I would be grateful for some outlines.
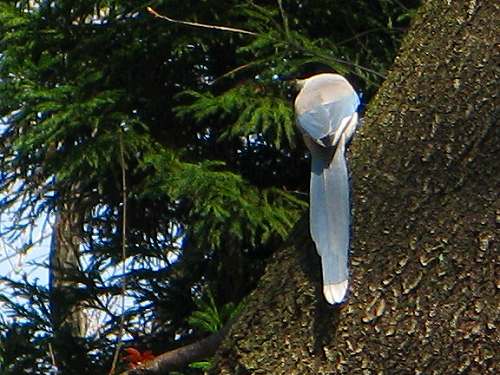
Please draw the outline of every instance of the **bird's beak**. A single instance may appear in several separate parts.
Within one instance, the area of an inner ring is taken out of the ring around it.
[[[296,91],[300,91],[304,85],[306,80],[304,79],[297,79],[295,74],[289,74],[287,75],[278,75],[277,80],[282,82],[286,82],[292,86]]]
[[[293,82],[294,85],[297,90],[298,90],[302,89],[304,85],[306,80],[304,79],[294,79]]]

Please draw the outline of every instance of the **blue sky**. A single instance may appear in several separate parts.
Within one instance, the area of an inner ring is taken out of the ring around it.
[[[31,234],[27,232],[22,235],[18,240],[12,242],[5,236],[0,236],[0,276],[6,276],[15,280],[21,280],[25,274],[30,281],[36,279],[42,284],[48,284],[48,273],[47,269],[40,266],[36,266],[32,263],[47,263],[49,254],[51,225],[43,225],[45,217],[35,223]],[[0,233],[4,232],[5,228],[9,227],[12,223],[13,211],[9,212],[2,212],[0,215]],[[36,244],[23,253],[23,244],[29,241],[30,235],[33,241],[45,238],[42,242]],[[0,119],[0,134],[7,128],[8,117],[4,117]],[[0,293],[9,293],[5,286],[0,283]],[[0,304],[0,315],[2,312],[2,307]]]
[[[47,285],[48,281],[48,272],[46,268],[34,264],[37,263],[48,263],[48,259],[50,244],[50,240],[51,226],[47,225],[44,227],[40,219],[35,225],[33,229],[33,240],[42,240],[25,251],[22,251],[24,243],[29,240],[30,234],[25,233],[17,240],[13,242],[9,242],[7,238],[0,238],[0,275],[8,277],[15,280],[20,280],[26,275],[30,281],[37,279],[39,284]],[[3,232],[4,228],[10,225],[12,221],[7,213],[0,216],[0,232]],[[9,293],[8,287],[0,283],[0,293]],[[0,304],[0,313],[2,312],[2,308]]]

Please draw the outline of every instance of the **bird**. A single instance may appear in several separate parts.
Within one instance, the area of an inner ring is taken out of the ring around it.
[[[353,136],[358,124],[358,109],[360,102],[358,95],[348,80],[339,74],[321,73],[302,80],[295,80],[300,90],[295,100],[296,124],[303,136],[305,143],[311,155],[310,198],[310,233],[322,263],[323,293],[329,304],[341,304],[347,293],[349,280],[348,257],[350,238],[350,188],[345,151],[346,145]]]

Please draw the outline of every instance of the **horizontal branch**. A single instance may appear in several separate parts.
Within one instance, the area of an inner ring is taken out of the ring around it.
[[[165,374],[169,371],[178,370],[184,368],[189,364],[196,361],[210,357],[215,354],[216,351],[229,330],[235,319],[231,319],[217,332],[205,338],[193,343],[173,350],[162,354],[158,356],[153,360],[147,362],[140,367],[123,372],[121,375],[156,375]]]

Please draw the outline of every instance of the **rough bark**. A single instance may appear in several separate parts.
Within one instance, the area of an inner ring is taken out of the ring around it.
[[[499,311],[497,263],[500,210],[498,195],[500,184],[500,131],[496,123],[497,81],[495,40],[498,34],[499,4],[494,1],[435,1],[427,1],[420,10],[386,81],[369,107],[364,124],[351,145],[351,163],[354,215],[351,267],[352,272],[351,293],[347,303],[339,307],[330,307],[322,298],[320,266],[304,220],[299,224],[288,245],[276,252],[256,290],[247,299],[246,309],[234,325],[218,352],[214,374],[384,374],[450,374],[463,373],[486,374],[498,373]]]
[[[79,225],[78,214],[74,212],[65,212],[57,214],[56,220],[51,240],[50,257],[50,272],[49,276],[50,296],[50,303],[52,323],[56,329],[67,329],[70,333],[76,337],[80,337],[84,335],[84,320],[81,312],[74,297],[75,286],[72,278],[79,269],[79,250],[80,240],[74,233],[80,233]]]
[[[81,341],[85,334],[85,318],[80,301],[76,279],[80,268],[79,263],[81,224],[81,214],[75,209],[75,205],[70,203],[64,203],[57,213],[51,240],[49,278],[50,304],[51,318],[54,332],[53,345],[55,357],[55,363],[59,369],[66,374],[73,374],[80,373],[83,368],[81,362],[83,357],[81,351]]]

